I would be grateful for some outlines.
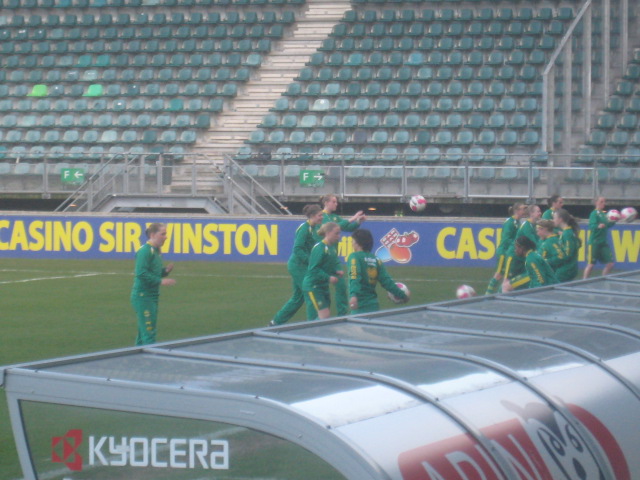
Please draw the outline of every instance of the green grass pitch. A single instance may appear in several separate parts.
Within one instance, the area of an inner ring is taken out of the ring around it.
[[[10,259],[0,261],[0,297],[2,301],[2,317],[0,337],[0,366],[132,346],[135,336],[135,318],[129,302],[129,295],[132,282],[133,261]],[[284,264],[197,262],[178,262],[172,274],[177,281],[175,287],[162,287],[158,328],[158,342],[266,326],[272,316],[287,300],[291,292],[290,278]],[[406,283],[412,292],[410,306],[455,298],[455,288],[462,283],[470,284],[479,292],[483,292],[492,272],[486,268],[447,268],[392,266],[387,268],[394,279]],[[18,479],[22,477],[10,428],[5,395],[0,391],[0,471],[3,479]],[[392,308],[393,304],[386,298],[386,292],[379,287],[380,303],[383,308]],[[292,321],[304,321],[304,307]]]

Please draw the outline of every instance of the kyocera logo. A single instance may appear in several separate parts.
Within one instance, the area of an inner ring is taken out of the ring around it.
[[[83,460],[81,455],[77,451],[83,440],[83,435],[82,430],[73,429],[75,430],[70,430],[63,436],[52,438],[52,461],[56,463],[64,463],[71,471],[78,471],[82,470],[82,464]]]
[[[506,408],[515,413],[518,417],[480,429],[481,433],[491,442],[500,456],[520,480],[600,480],[613,477],[617,480],[630,480],[630,473],[626,460],[616,440],[601,421],[581,407],[569,405],[569,409],[585,428],[592,438],[586,439],[562,416],[542,404],[530,403],[523,408],[503,401]],[[504,478],[504,473],[487,451],[467,433],[399,454],[398,462],[404,480],[458,480],[477,479],[496,480]]]
[[[211,440],[200,438],[132,437],[99,436],[89,435],[83,453],[87,463],[83,463],[83,456],[78,452],[83,442],[83,430],[69,430],[64,436],[52,438],[52,462],[63,463],[72,471],[81,471],[85,467],[101,466],[120,467],[145,467],[185,469],[213,469],[220,470],[229,468],[229,444],[227,440]]]

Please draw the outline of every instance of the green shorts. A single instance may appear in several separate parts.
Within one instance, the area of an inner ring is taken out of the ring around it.
[[[589,250],[588,259],[587,263],[592,264],[599,263],[607,264],[612,262],[612,253],[611,249],[608,244],[593,244],[589,246]]]
[[[304,291],[304,296],[306,302],[311,304],[316,311],[319,311],[330,307],[330,293],[328,289],[324,288],[312,288],[314,289]]]

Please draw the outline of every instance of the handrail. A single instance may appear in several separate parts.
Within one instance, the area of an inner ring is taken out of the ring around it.
[[[552,54],[543,71],[542,76],[542,111],[541,134],[541,142],[542,148],[545,152],[549,151],[548,147],[549,141],[548,137],[549,127],[549,112],[553,105],[553,96],[554,92],[551,92],[551,98],[550,100],[549,75],[550,71],[555,67],[555,63],[563,50],[572,37],[577,24],[582,20],[586,13],[592,6],[593,0],[586,0],[579,10],[575,18],[573,19],[558,45]],[[570,59],[565,60],[570,62]]]

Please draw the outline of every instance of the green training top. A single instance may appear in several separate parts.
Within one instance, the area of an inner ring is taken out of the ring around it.
[[[314,238],[314,232],[313,227],[307,220],[304,223],[300,224],[296,230],[293,249],[288,261],[290,266],[302,266],[306,268],[309,261],[309,256],[312,249],[316,242]]]
[[[317,231],[320,227],[322,225],[326,223],[333,222],[337,224],[343,232],[352,232],[360,227],[360,222],[351,222],[334,213],[330,213],[324,210],[323,211],[323,218],[321,223],[313,227],[314,237],[317,241],[321,241],[322,237],[318,235]]]
[[[541,255],[547,262],[555,272],[560,266],[564,264],[565,253],[559,237],[557,234],[552,234],[541,242],[538,250]]]
[[[378,309],[379,307],[376,289],[377,283],[396,297],[406,300],[406,293],[397,287],[395,283],[388,273],[382,261],[370,252],[358,251],[350,254],[347,260],[349,279],[349,297],[357,296],[358,302],[358,310],[373,308]]]
[[[543,213],[540,219],[553,220],[553,216],[556,210],[553,208],[551,207],[546,210]]]
[[[558,284],[558,280],[552,269],[544,258],[537,252],[533,250],[527,252],[525,259],[525,267],[526,273],[513,278],[510,284],[516,289],[527,285],[531,288],[547,285]]]
[[[500,243],[496,250],[497,255],[506,255],[510,247],[514,244],[519,225],[518,224],[518,220],[513,216],[506,219],[503,224]]]
[[[136,253],[134,274],[135,274],[134,282],[132,290],[132,296],[141,297],[141,296],[152,297],[159,297],[159,288],[163,277],[167,276],[167,272],[164,268],[160,250],[148,243],[144,243]]]
[[[506,256],[515,256],[515,239],[521,236],[525,236],[530,239],[538,246],[540,242],[540,239],[537,234],[535,229],[535,225],[528,219],[521,223],[515,235],[514,240],[510,246]]]
[[[609,221],[606,215],[607,211],[595,209],[591,213],[589,219],[589,228],[590,234],[588,244],[593,245],[607,244],[607,232],[609,228],[615,224],[615,222]],[[599,224],[604,224],[606,228],[598,228]]]
[[[329,246],[323,241],[315,244],[310,253],[308,269],[303,281],[302,286],[304,290],[308,291],[314,288],[328,288],[329,276],[335,276],[341,267],[335,246]]]
[[[561,237],[561,243],[564,253],[564,258],[561,266],[556,271],[556,275],[561,282],[573,280],[578,272],[578,255],[580,246],[580,242],[571,227],[567,227],[563,229]]]

